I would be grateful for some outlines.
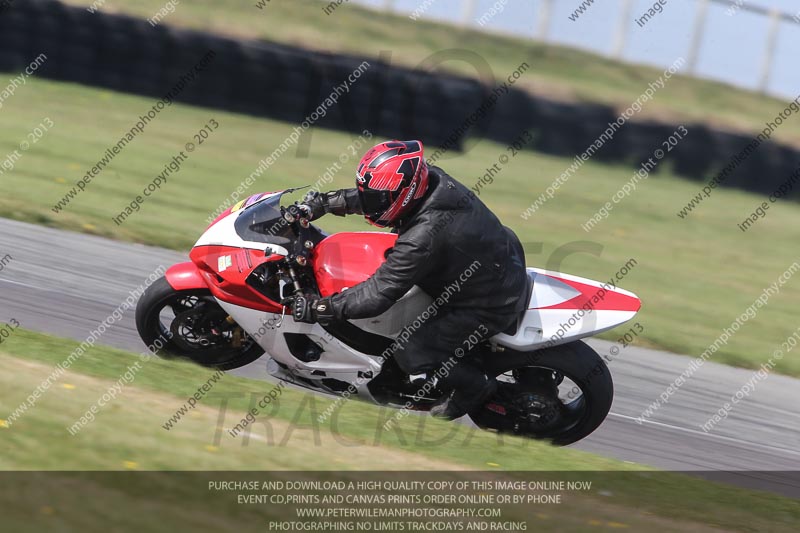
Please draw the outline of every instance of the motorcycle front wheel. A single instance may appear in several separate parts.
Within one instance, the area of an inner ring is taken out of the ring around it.
[[[140,337],[151,350],[160,357],[188,359],[203,366],[223,370],[230,370],[244,366],[256,360],[265,352],[222,308],[207,289],[175,290],[163,276],[147,289],[138,302],[136,312],[136,324]]]

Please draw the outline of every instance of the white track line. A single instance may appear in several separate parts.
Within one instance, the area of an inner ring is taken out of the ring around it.
[[[700,436],[723,440],[736,443],[747,446],[754,446],[774,451],[800,456],[800,452],[788,449],[763,444],[750,441],[746,441],[712,433],[707,433],[692,429],[654,421],[650,420],[644,420],[643,423],[664,427]],[[636,422],[638,418],[611,412],[608,415]]]
[[[4,279],[0,278],[0,282],[8,283],[27,287],[39,290],[48,290],[43,288],[32,285],[7,279]]]

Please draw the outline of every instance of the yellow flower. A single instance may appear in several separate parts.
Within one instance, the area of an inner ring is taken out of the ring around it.
[[[123,465],[126,469],[137,469],[138,467],[139,466],[137,462],[131,461],[125,461],[124,460]]]

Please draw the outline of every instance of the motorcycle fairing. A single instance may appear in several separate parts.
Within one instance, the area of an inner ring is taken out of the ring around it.
[[[561,344],[596,334],[613,328],[631,319],[641,307],[641,301],[631,292],[585,278],[528,267],[528,274],[533,283],[528,308],[521,319],[516,332],[512,335],[501,333],[492,338],[499,344],[521,350]]]
[[[366,280],[385,262],[386,254],[395,245],[397,234],[382,232],[344,232],[331,235],[318,244],[311,258],[311,264],[314,271],[320,293],[324,297],[328,297],[354,286]]]
[[[260,264],[288,257],[289,252],[280,239],[272,239],[272,233],[237,232],[236,222],[241,216],[254,217],[262,212],[275,217],[283,191],[250,197],[238,211],[224,213],[200,238],[191,253],[193,263],[174,266],[166,276],[174,288],[209,288],[222,307],[280,364],[275,372],[315,381],[334,379],[350,383],[361,382],[359,375],[379,371],[383,361],[379,355],[363,353],[326,332],[321,326],[295,322],[290,315],[281,318],[282,307],[245,283],[248,277]],[[634,294],[587,279],[529,267],[528,274],[533,282],[528,306],[514,334],[500,333],[490,340],[494,343],[523,351],[570,342],[617,326],[635,315],[641,304]],[[397,239],[396,234],[376,232],[351,232],[331,235],[317,244],[309,258],[322,297],[341,292],[369,278],[381,265]],[[394,338],[431,306],[434,297],[415,287],[379,317],[350,321],[354,326],[373,334]],[[317,361],[303,361],[293,354],[287,342],[287,334],[305,335],[323,351]],[[244,239],[242,234],[257,240]]]

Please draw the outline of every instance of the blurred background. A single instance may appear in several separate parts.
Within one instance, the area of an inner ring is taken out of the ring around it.
[[[796,97],[800,74],[793,59],[800,41],[800,6],[790,0],[670,0],[655,8],[654,14],[637,23],[657,2],[645,0],[621,0],[583,2],[586,16],[580,10],[581,0],[543,0],[535,2],[520,2],[497,0],[420,1],[414,0],[353,0],[361,4],[410,15],[444,21],[472,28],[584,49],[623,61],[668,67],[679,55],[688,59],[686,72],[694,76],[728,82],[737,86],[775,95]]]

